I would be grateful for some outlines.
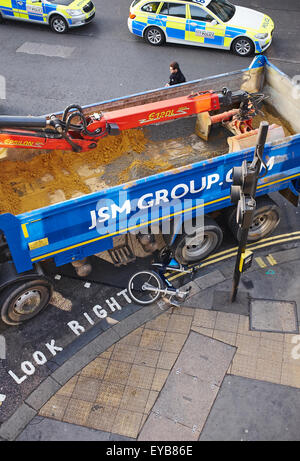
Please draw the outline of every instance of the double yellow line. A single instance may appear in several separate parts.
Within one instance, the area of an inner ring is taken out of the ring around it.
[[[292,233],[278,235],[273,237],[266,238],[254,243],[246,245],[248,249],[254,250],[262,248],[269,246],[292,241],[296,240],[300,240],[300,230]],[[228,249],[210,256],[205,259],[197,265],[189,265],[189,267],[194,267],[197,269],[199,269],[233,257],[237,255],[238,246],[230,249]],[[184,273],[179,273],[167,279],[170,281],[185,275]],[[169,273],[165,275],[168,276]]]

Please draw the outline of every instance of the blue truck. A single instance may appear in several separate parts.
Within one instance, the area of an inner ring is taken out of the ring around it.
[[[118,265],[166,246],[172,247],[178,260],[183,263],[193,263],[206,257],[217,249],[222,242],[223,232],[215,219],[218,214],[223,213],[231,232],[237,237],[236,210],[229,199],[233,167],[240,166],[244,160],[252,161],[255,145],[245,148],[243,143],[238,144],[238,150],[228,151],[228,132],[221,125],[211,130],[211,140],[204,141],[195,134],[196,126],[199,121],[198,115],[139,128],[139,132],[147,142],[138,153],[130,151],[94,171],[89,193],[78,193],[66,200],[63,192],[42,208],[35,206],[20,213],[4,212],[0,215],[0,308],[2,321],[11,325],[17,325],[37,315],[51,300],[53,286],[43,271],[43,261],[50,259],[58,266],[71,263],[78,269],[87,266],[87,258],[94,254]],[[281,122],[282,137],[266,143],[264,157],[266,169],[258,183],[256,212],[249,234],[249,241],[255,241],[265,237],[274,231],[280,220],[280,209],[267,195],[277,190],[297,207],[300,188],[300,107],[297,89],[291,80],[263,56],[257,56],[246,69],[103,102],[84,107],[85,114],[114,110],[119,107],[129,107],[200,91],[219,90],[225,87],[257,94],[263,93],[267,103],[264,118]],[[20,168],[21,148],[16,168]],[[1,172],[7,159],[4,154]],[[19,152],[13,148],[15,156]]]

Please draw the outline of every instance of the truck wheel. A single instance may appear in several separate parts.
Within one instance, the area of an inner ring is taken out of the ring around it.
[[[179,237],[177,242],[175,242],[176,247],[175,250],[175,259],[182,264],[194,263],[203,259],[219,247],[223,239],[223,232],[216,222],[210,218],[205,218],[204,227],[197,229],[195,235],[191,237],[184,233]]]
[[[254,215],[253,222],[249,230],[248,238],[248,242],[255,242],[264,238],[265,238],[273,232],[278,225],[280,221],[280,209],[273,200],[266,196],[257,198],[257,204],[256,209]],[[238,231],[239,227],[236,221],[236,208],[233,208],[228,215],[228,225],[234,236],[237,241],[238,239]]]
[[[150,44],[154,46],[158,46],[162,45],[165,41],[165,37],[163,31],[159,28],[154,26],[150,26],[146,31],[144,37],[146,41]]]
[[[3,322],[9,325],[17,325],[34,317],[47,306],[51,298],[53,290],[52,284],[47,279],[38,279],[18,283],[3,290],[0,296],[0,302],[1,318]]]
[[[62,33],[60,34],[67,32],[68,28],[68,25],[66,21],[62,16],[58,15],[55,15],[51,17],[50,22],[50,26],[52,30],[53,31],[57,33]]]
[[[247,57],[253,54],[255,49],[252,41],[246,37],[238,37],[232,44],[231,50],[237,55],[245,57]]]

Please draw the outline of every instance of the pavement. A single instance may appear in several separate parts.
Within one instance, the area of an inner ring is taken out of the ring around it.
[[[135,306],[131,303],[92,324],[92,310],[86,311],[89,327],[81,331],[82,321],[71,324],[78,337],[70,347],[56,353],[52,365],[52,372],[21,401],[0,426],[0,439],[22,441],[158,441],[264,441],[300,440],[300,336],[299,332],[300,304],[299,270],[300,266],[300,231],[273,237],[251,246],[262,248],[256,250],[252,267],[242,275],[236,302],[230,302],[234,261],[234,249],[225,250],[206,259],[193,280],[170,275],[174,283],[180,285],[192,285],[190,296],[181,307],[171,307],[164,299],[148,307]],[[31,372],[28,360],[22,369]],[[35,352],[35,359],[42,361],[42,355]]]

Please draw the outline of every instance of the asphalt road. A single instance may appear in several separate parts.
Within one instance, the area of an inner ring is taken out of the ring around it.
[[[37,115],[63,110],[68,104],[77,103],[84,105],[119,97],[163,86],[168,79],[170,62],[177,59],[188,81],[203,77],[248,67],[252,59],[237,57],[226,51],[171,44],[158,48],[148,45],[140,38],[129,33],[127,26],[127,18],[131,0],[94,0],[97,10],[95,21],[81,28],[74,30],[63,36],[53,33],[48,27],[12,21],[0,25],[0,73],[7,79],[7,101],[0,101],[1,113],[18,115],[25,114]],[[300,18],[300,5],[298,0],[286,0],[283,5],[282,0],[265,0],[262,5],[258,0],[235,0],[235,4],[251,7],[269,14],[275,20],[276,30],[272,46],[266,53],[278,67],[292,77],[299,73],[300,55],[300,44],[298,38],[298,33]],[[28,54],[38,45],[42,54]]]

